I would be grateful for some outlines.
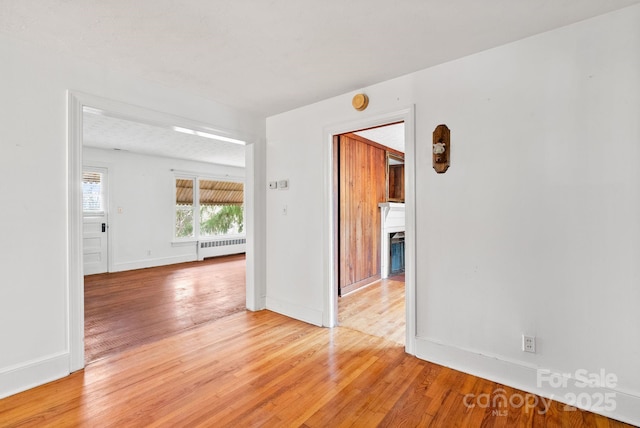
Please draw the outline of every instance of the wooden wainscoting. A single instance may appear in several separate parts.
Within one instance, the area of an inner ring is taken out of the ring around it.
[[[386,200],[386,150],[376,144],[354,134],[344,134],[339,136],[339,168],[339,227],[339,294],[343,295],[368,284],[380,278],[380,217],[378,204]]]

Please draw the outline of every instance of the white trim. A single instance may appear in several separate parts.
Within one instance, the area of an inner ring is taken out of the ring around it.
[[[185,240],[175,240],[171,242],[171,246],[174,247],[185,247],[190,246],[192,245],[197,246],[198,240],[194,238],[185,238]]]
[[[119,272],[131,270],[162,266],[173,264],[197,261],[197,254],[187,254],[189,255],[174,256],[139,260],[123,263],[114,264],[112,272]]]
[[[67,130],[68,146],[68,181],[67,185],[68,213],[68,282],[68,315],[67,319],[68,337],[67,345],[69,353],[69,372],[73,372],[84,368],[84,296],[82,230],[83,219],[81,182],[83,163],[82,145],[83,131],[83,120],[82,103],[79,98],[69,91],[67,95],[68,111],[68,126]]]
[[[206,174],[186,170],[171,169],[170,171],[173,172],[176,177],[182,177],[186,179],[194,178],[215,181],[234,182],[238,183],[239,182],[245,184],[246,178],[247,177],[227,175]],[[228,166],[227,164],[222,166]]]
[[[581,407],[585,410],[596,413],[634,425],[640,425],[640,396],[633,392],[623,390],[619,388],[589,387],[581,387],[575,384],[578,380],[569,378],[559,372],[551,371],[550,375],[566,379],[567,383],[567,388],[552,388],[548,382],[538,382],[538,367],[504,359],[493,355],[484,355],[477,352],[448,345],[432,340],[418,337],[416,341],[416,357],[428,361],[489,380],[566,404],[572,404],[567,399],[565,394],[574,394],[578,396],[586,394],[590,397],[597,397],[601,394],[615,394],[615,410],[607,411],[589,406]],[[597,403],[595,398],[591,404]]]
[[[69,375],[70,357],[69,352],[55,354],[39,359],[30,361],[3,369],[0,373],[0,399],[58,379]]]
[[[284,301],[266,296],[266,308],[271,311],[281,314],[294,319],[318,326],[323,326],[323,315],[322,311]]]
[[[80,92],[69,90],[67,96],[68,120],[67,124],[68,156],[68,181],[67,185],[68,219],[68,235],[67,250],[68,254],[67,321],[67,344],[70,356],[68,367],[71,372],[82,369],[84,365],[84,282],[82,274],[82,196],[80,183],[82,170],[83,121],[83,106],[90,107],[108,112],[110,116],[119,117],[144,123],[162,126],[178,126],[207,132],[212,131],[218,134],[248,142],[244,152],[255,143],[256,136],[220,129],[197,121]],[[262,233],[252,228],[246,232],[247,246],[247,258],[253,260],[255,248],[254,241],[257,234]],[[247,265],[247,278],[246,282],[247,296],[255,296],[255,274],[248,270],[256,267],[253,263]],[[254,195],[254,181],[246,181],[244,191]],[[245,213],[254,210],[254,201],[247,201]],[[124,265],[112,266],[114,271]]]
[[[410,354],[415,354],[416,319],[415,302],[416,289],[415,278],[416,263],[415,256],[415,238],[416,234],[415,219],[415,107],[411,105],[403,109],[390,112],[371,115],[359,120],[326,126],[323,131],[324,151],[323,159],[324,167],[324,184],[323,253],[324,257],[323,266],[325,288],[324,293],[322,326],[333,327],[337,325],[337,285],[334,278],[335,265],[334,267],[333,196],[333,136],[352,131],[403,121],[405,125],[405,204],[406,212],[405,255],[405,288],[406,330],[405,351]]]
[[[247,289],[246,294],[246,308],[253,311],[261,310],[266,307],[266,295],[265,286],[266,276],[262,267],[264,263],[264,226],[265,216],[255,216],[259,212],[264,212],[264,203],[260,200],[264,199],[265,192],[256,194],[256,189],[261,187],[264,177],[259,168],[261,164],[257,162],[257,152],[261,150],[264,152],[264,145],[259,146],[253,144],[245,146],[245,182],[244,201],[245,205],[244,232],[246,239],[245,256]],[[258,224],[262,225],[262,229],[258,232]],[[262,161],[264,164],[264,155]]]

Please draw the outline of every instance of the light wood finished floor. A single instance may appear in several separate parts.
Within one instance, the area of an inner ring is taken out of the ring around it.
[[[387,339],[401,345],[405,344],[405,288],[404,275],[381,280],[339,298],[338,307],[338,321],[340,326],[353,329],[358,331]]]
[[[408,356],[396,343],[348,328],[320,328],[267,311],[253,313],[245,311],[180,332],[175,335],[108,356],[61,380],[0,400],[0,426],[5,427],[245,427],[254,426],[277,427],[400,427],[430,426],[435,427],[622,427],[629,426],[588,412],[567,410],[560,403],[552,403],[545,414],[541,403],[535,408],[465,406],[465,395],[503,393],[509,398],[522,392]]]
[[[192,327],[244,310],[246,306],[245,275],[245,256],[243,254],[209,259],[202,261],[115,273],[85,276],[85,361],[89,363],[110,354],[117,353],[134,346],[155,341]]]

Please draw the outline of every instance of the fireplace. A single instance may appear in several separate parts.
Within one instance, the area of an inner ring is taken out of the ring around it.
[[[405,243],[404,232],[397,232],[399,233],[389,234],[390,244],[390,270],[389,274],[394,275],[404,273],[405,265],[405,251],[404,253]]]
[[[400,273],[404,271],[404,243],[405,221],[405,203],[400,203],[387,202],[379,204],[381,216],[381,240],[380,238],[381,248],[381,278],[386,278],[391,274]]]

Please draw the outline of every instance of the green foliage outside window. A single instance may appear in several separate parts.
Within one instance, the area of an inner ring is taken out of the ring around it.
[[[204,205],[200,207],[200,233],[204,236],[232,234],[238,234],[243,232],[243,207],[239,205]]]
[[[176,225],[175,232],[177,238],[194,237],[193,224],[193,209],[192,205],[178,204],[180,205],[176,205]]]
[[[231,234],[242,234],[244,229],[243,207],[239,205],[202,205],[200,208],[200,236],[211,236]],[[176,207],[176,238],[186,238],[194,236],[193,217],[193,209],[192,205],[184,204],[178,204]]]

